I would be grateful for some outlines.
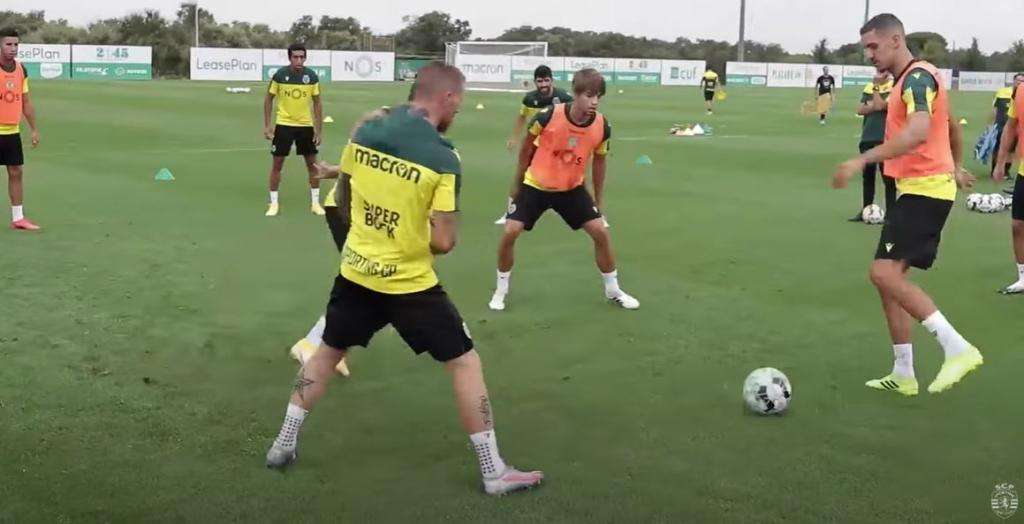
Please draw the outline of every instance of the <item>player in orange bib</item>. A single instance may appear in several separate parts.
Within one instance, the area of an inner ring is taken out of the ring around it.
[[[13,30],[4,30],[0,35],[0,165],[6,166],[8,174],[9,197],[12,205],[11,229],[32,231],[41,229],[23,215],[23,171],[24,157],[20,133],[20,122],[23,115],[31,129],[31,147],[37,147],[40,140],[36,125],[34,107],[29,98],[29,83],[24,66],[16,60],[20,40],[17,32]]]
[[[606,165],[611,130],[606,118],[596,110],[606,90],[604,77],[595,69],[584,69],[575,73],[572,84],[575,100],[570,104],[559,104],[535,116],[529,127],[531,139],[523,141],[520,151],[513,198],[499,247],[496,289],[489,304],[491,310],[504,311],[514,259],[514,244],[523,231],[530,231],[545,211],[553,208],[572,230],[584,229],[593,240],[597,265],[603,277],[606,298],[625,309],[638,309],[639,301],[621,290],[618,283],[616,267],[607,226],[601,213]],[[587,167],[591,163],[592,196],[584,185]]]
[[[953,204],[958,186],[969,188],[975,179],[961,168],[962,154],[959,126],[952,123],[948,95],[938,70],[931,64],[915,59],[906,45],[906,35],[902,22],[892,14],[879,14],[861,28],[861,42],[869,59],[879,71],[893,73],[896,83],[889,98],[884,143],[839,166],[833,178],[833,187],[841,188],[867,164],[884,161],[884,175],[895,178],[899,196],[887,215],[869,277],[879,293],[892,340],[895,359],[892,374],[865,383],[867,387],[910,395],[919,393],[913,367],[912,319],[919,321],[936,337],[945,354],[945,360],[937,376],[928,387],[930,394],[948,390],[983,362],[981,353],[958,332],[937,308],[931,297],[906,278],[911,267],[927,270],[935,260],[942,231]]]

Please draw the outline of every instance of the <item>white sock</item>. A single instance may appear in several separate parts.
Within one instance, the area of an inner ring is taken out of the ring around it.
[[[318,348],[321,344],[326,322],[325,316],[321,316],[306,336],[306,340]]]
[[[1019,279],[1018,281],[1024,283],[1024,263],[1018,263],[1017,265],[1018,269]]]
[[[278,202],[278,191],[270,191],[270,203],[273,204],[277,204]]]
[[[497,272],[496,289],[495,294],[504,295],[508,293],[510,282],[511,271],[505,272],[498,270]]]
[[[305,417],[309,413],[299,406],[289,403],[287,409],[285,418],[278,436],[274,444],[289,449],[294,448],[297,444],[297,436]]]
[[[320,192],[319,188],[311,188],[310,192],[311,194],[311,199],[312,203],[317,204],[321,203],[320,202]]]
[[[911,378],[915,377],[913,366],[913,348],[912,344],[893,344],[894,357],[893,374],[897,375],[903,378]]]
[[[499,454],[494,429],[469,435],[476,452],[482,473],[485,478],[494,478],[500,476],[504,471],[506,466]]]
[[[958,333],[941,312],[937,311],[922,322],[922,325],[935,336],[943,349],[947,359],[958,356],[967,350],[971,345]]]
[[[16,206],[12,206],[12,222],[15,222],[24,219],[23,208],[21,204]]]
[[[602,273],[602,277],[604,284],[606,296],[610,298],[616,297],[622,293],[617,280],[617,270],[614,270],[609,273]]]

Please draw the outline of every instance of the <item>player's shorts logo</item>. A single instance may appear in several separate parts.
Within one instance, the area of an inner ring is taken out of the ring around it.
[[[1007,483],[995,484],[991,499],[991,507],[995,515],[1002,519],[1008,519],[1015,514],[1019,506],[1019,499],[1013,484]]]

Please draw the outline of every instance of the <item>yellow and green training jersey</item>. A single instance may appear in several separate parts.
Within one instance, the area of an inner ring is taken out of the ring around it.
[[[572,102],[574,100],[571,94],[557,87],[553,87],[551,94],[546,96],[542,94],[537,90],[530,91],[524,96],[520,110],[520,115],[524,117],[528,122],[533,119],[536,115],[547,110],[557,104],[563,104]]]
[[[1000,126],[1005,124],[1007,120],[1008,110],[1011,105],[1014,93],[1013,88],[1009,87],[1004,87],[997,91],[993,101],[993,106],[995,109],[995,123]]]
[[[268,93],[275,96],[277,100],[277,109],[276,124],[280,125],[300,127],[313,127],[313,117],[311,108],[312,98],[320,95],[319,80],[314,70],[303,67],[301,71],[297,72],[288,65],[279,69],[273,76],[269,84]]]
[[[719,76],[716,72],[712,71],[706,71],[701,79],[701,85],[704,91],[714,91],[717,89]]]
[[[437,285],[430,245],[431,231],[430,212],[454,212],[458,210],[458,198],[461,182],[461,162],[452,144],[440,135],[420,111],[409,106],[399,106],[385,116],[365,122],[354,134],[342,153],[341,171],[351,176],[351,228],[342,252],[341,275],[352,282],[381,293],[404,294],[419,292]]]

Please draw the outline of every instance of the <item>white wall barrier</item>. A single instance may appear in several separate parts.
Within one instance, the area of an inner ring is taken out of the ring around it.
[[[332,80],[337,81],[394,81],[395,54],[391,52],[332,51],[330,60]]]
[[[726,83],[730,85],[744,85],[763,86],[767,85],[768,63],[752,62],[727,62],[726,69]]]
[[[661,85],[686,86],[696,86],[700,84],[700,81],[706,69],[706,62],[702,60],[661,60]]]
[[[964,91],[996,91],[1006,85],[1006,73],[1000,72],[981,72],[961,71],[959,78],[959,90]]]
[[[196,80],[259,81],[263,79],[263,53],[261,49],[202,48],[190,48],[190,78]]]

